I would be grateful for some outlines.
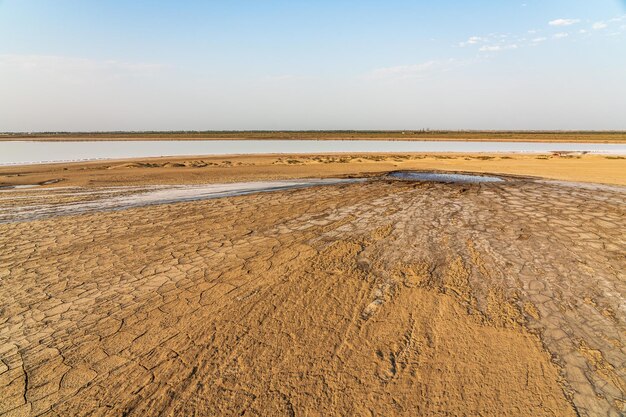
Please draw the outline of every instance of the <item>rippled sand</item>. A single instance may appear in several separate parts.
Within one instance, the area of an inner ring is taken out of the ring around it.
[[[626,275],[626,207],[623,188],[572,185],[523,179],[477,184],[421,183],[373,178],[363,183],[336,184],[216,199],[19,221],[0,225],[0,414],[27,415],[375,415],[606,416],[625,412]],[[25,208],[41,199],[58,206],[95,200],[93,187],[71,196],[41,189],[2,192],[2,208]]]

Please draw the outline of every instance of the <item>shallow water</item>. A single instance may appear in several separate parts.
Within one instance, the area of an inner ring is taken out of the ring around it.
[[[504,181],[502,178],[491,176],[464,174],[444,173],[422,172],[401,171],[397,172],[389,173],[389,177],[403,180],[418,181],[445,182],[443,183],[487,183],[500,182]]]
[[[146,157],[173,156],[283,153],[288,154],[317,153],[404,153],[435,152],[488,153],[548,153],[556,151],[597,153],[617,155],[626,155],[626,145],[620,144],[507,142],[426,141],[332,140],[228,140],[196,141],[182,140],[180,141],[106,141],[84,142],[26,142],[20,141],[0,142],[0,165],[104,159],[116,159]]]

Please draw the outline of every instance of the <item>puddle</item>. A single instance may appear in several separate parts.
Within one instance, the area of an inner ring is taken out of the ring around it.
[[[425,172],[403,171],[389,173],[388,177],[402,180],[415,181],[424,181],[448,183],[485,183],[504,182],[502,178],[491,176],[464,174],[447,173]]]

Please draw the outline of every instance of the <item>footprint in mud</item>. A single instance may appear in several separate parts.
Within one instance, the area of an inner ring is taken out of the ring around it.
[[[381,349],[376,351],[377,358],[379,359],[379,363],[377,371],[377,377],[386,382],[392,379],[397,375],[398,371],[396,356],[394,352],[392,351],[386,356]]]

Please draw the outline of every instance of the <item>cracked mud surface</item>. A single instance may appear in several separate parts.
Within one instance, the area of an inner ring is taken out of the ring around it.
[[[0,224],[0,415],[286,415],[421,415],[618,416],[626,411],[626,254],[624,190],[579,188],[532,181],[479,184],[445,184],[374,180],[366,183],[338,185]],[[9,204],[26,204],[22,198]]]

